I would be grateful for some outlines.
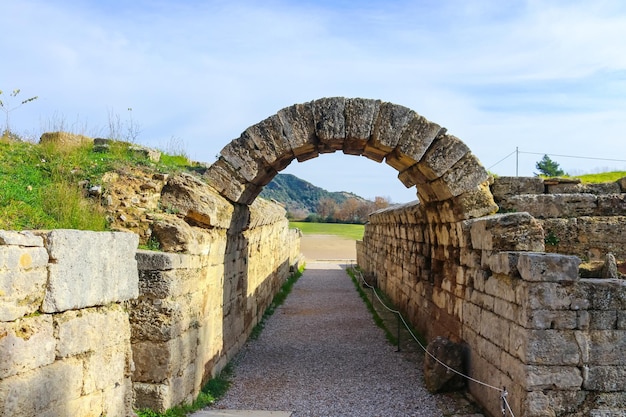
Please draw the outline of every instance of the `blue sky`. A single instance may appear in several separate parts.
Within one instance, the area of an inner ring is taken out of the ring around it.
[[[577,174],[609,169],[626,170],[626,3],[620,0],[568,0],[312,1],[170,1],[22,0],[0,2],[0,57],[0,88],[5,94],[19,87],[21,99],[37,95],[39,99],[9,113],[11,128],[30,138],[60,127],[93,136],[107,135],[111,119],[126,123],[131,119],[140,129],[138,143],[163,149],[182,147],[192,159],[211,163],[222,148],[248,127],[290,105],[330,96],[366,97],[405,105],[444,127],[465,142],[486,167],[498,175],[516,175],[516,155],[497,163],[519,147],[519,161],[519,175],[532,175],[542,154],[592,157],[596,159],[553,157],[567,173]],[[332,153],[304,163],[293,162],[285,171],[332,191],[351,191],[368,198],[383,196],[399,203],[415,199],[415,189],[404,189],[392,168],[360,157]]]

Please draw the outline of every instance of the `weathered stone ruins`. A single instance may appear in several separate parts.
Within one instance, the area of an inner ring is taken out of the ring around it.
[[[281,284],[300,261],[298,231],[289,230],[284,210],[278,205],[256,198],[264,185],[296,158],[300,163],[323,153],[339,151],[392,165],[405,187],[416,187],[419,201],[371,214],[363,241],[357,243],[358,265],[390,298],[429,341],[440,335],[464,346],[466,374],[488,385],[468,381],[468,390],[491,416],[501,415],[500,389],[506,387],[511,408],[517,417],[623,416],[626,409],[626,283],[618,268],[625,257],[626,183],[595,186],[535,178],[492,178],[463,142],[408,108],[376,100],[328,98],[288,107],[248,129],[224,148],[220,157],[200,178],[185,174],[150,179],[151,187],[137,187],[138,193],[150,190],[167,212],[142,217],[140,233],[114,232],[99,233],[62,230],[0,233],[0,414],[10,416],[128,416],[135,407],[163,410],[196,397],[203,383],[222,369],[243,344]],[[150,235],[161,243],[161,252],[137,250],[138,240]],[[126,204],[157,203],[144,195]],[[609,258],[617,260],[611,268],[595,267]]]

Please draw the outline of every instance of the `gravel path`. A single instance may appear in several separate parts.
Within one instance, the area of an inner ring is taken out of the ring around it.
[[[216,409],[245,409],[293,411],[293,417],[314,416],[442,416],[435,397],[427,392],[422,383],[421,365],[409,360],[385,339],[383,331],[375,325],[365,305],[358,295],[350,278],[339,265],[331,263],[308,263],[304,274],[298,281],[286,301],[269,319],[259,338],[248,343],[235,360],[233,383],[227,394],[211,408]]]

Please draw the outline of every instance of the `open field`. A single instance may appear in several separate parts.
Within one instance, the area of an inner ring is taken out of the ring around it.
[[[358,224],[321,223],[303,222],[290,222],[290,227],[300,229],[304,235],[317,235],[321,234],[326,235],[332,235],[354,240],[360,240],[363,238],[364,230],[364,225]]]
[[[364,229],[364,225],[320,223],[296,222],[290,222],[290,227],[296,227],[302,230],[303,234],[301,241],[301,250],[307,261],[334,260],[356,260],[356,240],[362,240]]]

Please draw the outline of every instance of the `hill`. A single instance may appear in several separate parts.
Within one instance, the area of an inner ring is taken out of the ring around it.
[[[321,199],[327,198],[331,199],[340,205],[350,198],[356,199],[360,201],[365,201],[365,199],[352,193],[344,192],[330,192],[314,185],[291,174],[279,174],[267,185],[266,185],[260,195],[263,198],[277,201],[285,206],[288,212],[302,218],[306,217],[309,213],[316,213],[318,204]]]

